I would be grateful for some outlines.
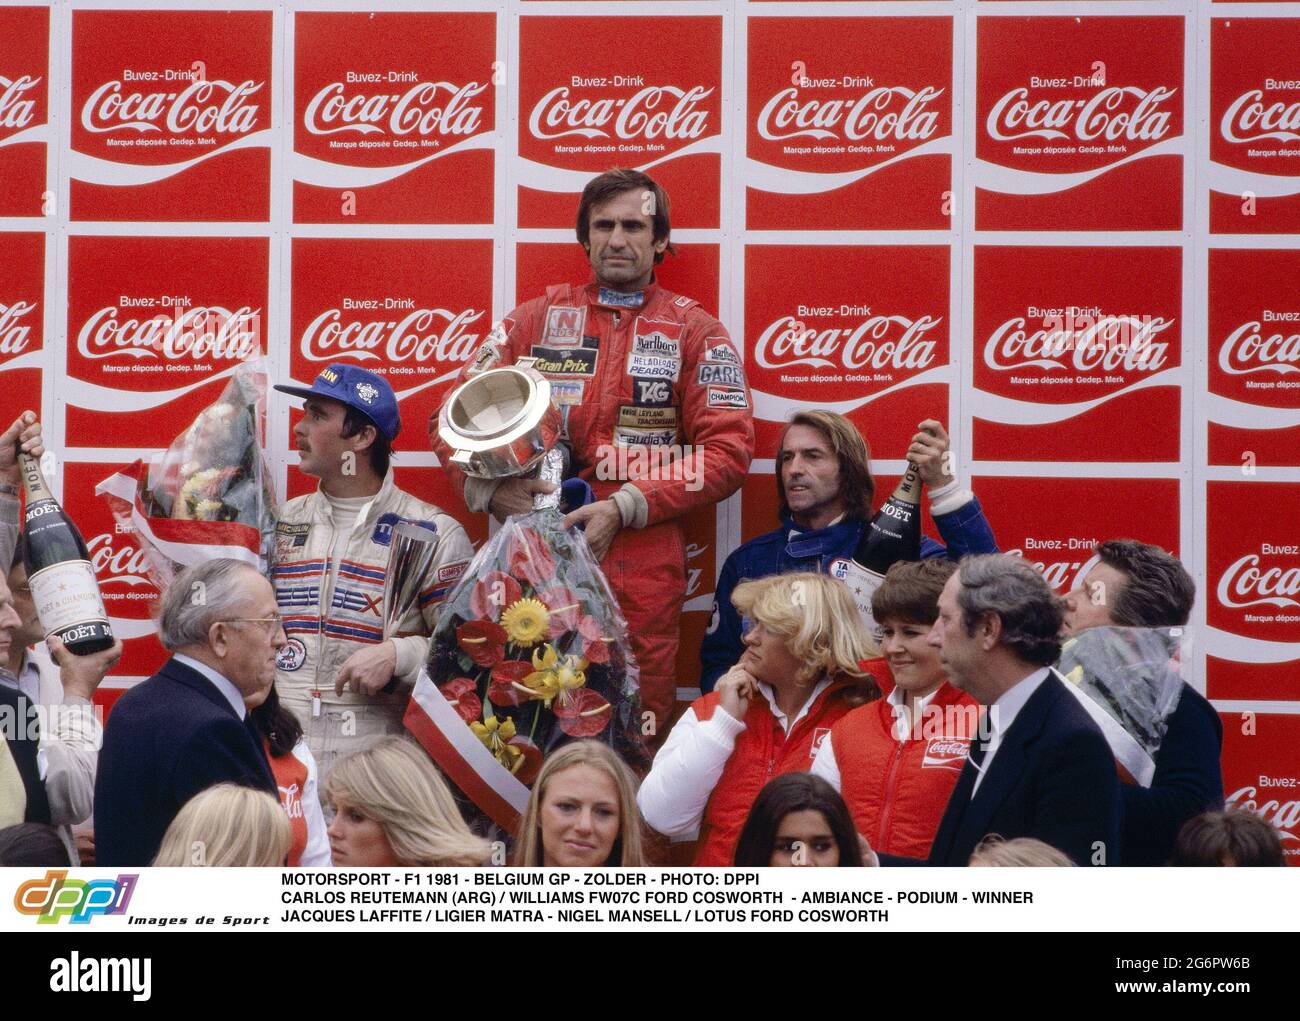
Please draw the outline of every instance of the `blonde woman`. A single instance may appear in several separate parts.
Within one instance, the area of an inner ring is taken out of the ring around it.
[[[989,834],[975,848],[968,863],[969,867],[1074,867],[1074,863],[1066,854],[1042,841],[1034,838],[1015,838],[1007,841],[997,834]]]
[[[336,813],[328,828],[333,865],[343,867],[402,866],[477,866],[486,864],[492,851],[487,841],[474,835],[466,825],[444,780],[425,752],[406,738],[391,735],[340,761],[329,774],[325,787],[327,799]]]
[[[206,866],[211,867],[283,867],[292,841],[290,824],[278,800],[267,792],[230,783],[222,783],[203,790],[184,805],[166,830],[159,851],[152,864],[158,867]]]
[[[641,787],[637,800],[646,823],[669,837],[700,833],[696,865],[722,866],[731,864],[737,840],[754,800],[770,778],[786,772],[808,772],[818,746],[836,722],[854,707],[878,697],[881,692],[862,662],[877,655],[846,586],[824,574],[805,572],[765,577],[736,586],[732,599],[737,611],[750,622],[741,659],[719,681],[712,692],[697,700],[674,726]]]
[[[512,858],[513,865],[558,867],[645,866],[634,776],[629,768],[609,746],[589,739],[568,744],[548,755],[534,784]]]

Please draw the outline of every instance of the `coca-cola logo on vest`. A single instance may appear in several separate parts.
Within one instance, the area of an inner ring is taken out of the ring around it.
[[[0,54],[0,216],[36,216],[49,212],[45,202],[47,149],[48,145],[49,43],[50,7],[0,7],[0,38],[5,42]]]
[[[243,361],[266,353],[268,246],[266,238],[122,237],[73,237],[69,243],[68,371],[79,384],[68,393],[68,441],[74,446],[163,446],[188,426],[197,412],[218,395],[223,382]]]
[[[887,227],[948,228],[951,210],[952,19],[948,17],[863,18],[754,18],[748,24],[747,107],[747,223],[753,229],[831,229]]]
[[[351,362],[383,375],[397,393],[403,422],[423,424],[440,404],[456,373],[469,359],[492,326],[492,242],[484,241],[405,239],[354,240],[298,238],[293,245],[292,344],[290,359],[292,378],[307,384],[330,362]],[[457,266],[457,274],[445,273],[447,266]]]
[[[983,16],[977,24],[977,225],[983,229],[1178,229],[1182,226],[1181,191],[1184,102],[1184,38],[1182,17],[1047,17],[1013,18]],[[1132,189],[1142,188],[1142,203],[1133,202]]]
[[[73,219],[136,220],[265,220],[269,214],[269,151],[274,101],[271,78],[271,11],[97,11],[73,11],[71,199]]]
[[[294,15],[294,218],[303,222],[492,222],[492,149],[497,95],[506,73],[496,53],[496,14],[470,12],[299,12]]]
[[[673,227],[716,227],[718,223],[722,93],[722,20],[717,17],[675,17],[670,24],[657,17],[593,16],[567,17],[522,16],[519,22],[519,152],[521,171],[519,225],[531,227],[571,227],[576,196],[590,177],[614,165],[645,169],[672,194]]]

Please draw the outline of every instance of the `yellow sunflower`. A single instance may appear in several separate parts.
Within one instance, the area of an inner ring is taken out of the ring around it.
[[[545,605],[537,599],[526,598],[517,601],[504,611],[501,618],[501,623],[513,643],[526,646],[535,644],[547,636],[549,629],[549,613]]]

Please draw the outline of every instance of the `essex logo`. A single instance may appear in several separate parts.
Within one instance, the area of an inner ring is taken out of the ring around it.
[[[57,924],[61,918],[68,917],[72,924],[87,924],[94,915],[125,915],[139,874],[121,874],[114,880],[87,880],[67,879],[67,870],[47,870],[45,878],[26,881],[18,887],[13,899],[14,908],[21,914],[37,916],[37,924]]]

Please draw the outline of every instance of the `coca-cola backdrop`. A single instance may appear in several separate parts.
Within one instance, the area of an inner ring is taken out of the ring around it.
[[[719,314],[743,357],[756,417],[757,459],[737,496],[686,520],[687,591],[679,666],[680,698],[691,699],[718,571],[732,548],[776,525],[775,446],[782,423],[798,408],[829,408],[849,415],[870,441],[882,499],[901,474],[909,437],[927,416],[948,425],[958,472],[979,494],[1003,549],[1031,561],[1060,593],[1075,585],[1100,539],[1129,535],[1173,549],[1198,579],[1189,676],[1223,714],[1225,780],[1232,801],[1260,812],[1300,851],[1300,535],[1300,15],[1295,4],[1074,4],[900,3],[595,2],[565,5],[499,0],[410,3],[68,1],[0,4],[0,418],[37,407],[56,453],[49,479],[81,526],[126,655],[100,695],[106,703],[161,662],[148,611],[156,596],[135,543],[92,490],[119,466],[167,447],[247,357],[266,356],[275,380],[307,383],[332,360],[379,371],[398,392],[404,428],[395,448],[399,484],[448,508],[481,543],[488,524],[459,505],[427,443],[427,419],[474,348],[515,304],[589,272],[572,234],[577,197],[588,178],[616,164],[644,169],[668,188],[678,254],[659,268],[659,281]],[[267,451],[281,499],[309,490],[290,437],[297,402],[272,393]]]

